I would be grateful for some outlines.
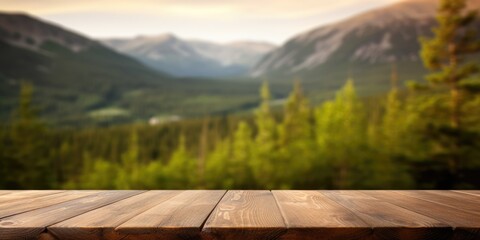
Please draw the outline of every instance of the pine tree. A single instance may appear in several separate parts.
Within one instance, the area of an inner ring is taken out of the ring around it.
[[[295,184],[302,185],[310,180],[307,173],[311,170],[313,158],[313,142],[312,117],[308,101],[303,94],[301,87],[300,82],[296,81],[292,92],[287,100],[284,110],[283,121],[279,127],[279,148],[278,161],[276,165],[278,169],[276,172],[278,184],[277,187],[282,188],[290,188],[295,187]]]
[[[366,154],[364,147],[367,131],[365,125],[363,105],[358,101],[355,89],[352,80],[349,80],[341,90],[336,95],[335,100],[326,102],[316,109],[315,113],[316,127],[316,141],[323,160],[324,174],[334,174],[323,179],[331,179],[335,182],[321,184],[342,189],[347,188],[351,188],[362,184],[366,180],[361,177],[368,176],[369,172],[358,168],[366,165],[363,161]]]
[[[209,148],[209,140],[208,136],[209,130],[209,121],[208,117],[205,117],[203,121],[200,135],[199,144],[198,165],[198,178],[199,182],[197,184],[200,186],[204,185],[205,173],[205,168],[207,155]]]
[[[447,86],[450,90],[451,110],[450,118],[452,128],[460,128],[461,124],[462,115],[460,111],[462,103],[462,97],[463,93],[462,82],[472,75],[478,72],[478,66],[473,62],[467,62],[466,55],[480,51],[480,42],[477,37],[472,24],[476,19],[477,11],[471,11],[464,14],[467,5],[465,0],[442,0],[438,12],[437,19],[439,26],[433,29],[435,36],[432,38],[421,38],[422,49],[421,52],[422,59],[426,68],[434,72],[427,76],[427,79],[434,84]]]
[[[411,179],[406,170],[405,155],[410,151],[409,147],[412,142],[412,135],[411,128],[413,123],[412,113],[407,111],[406,104],[400,100],[400,93],[397,85],[398,79],[398,75],[395,64],[393,65],[391,79],[392,87],[387,96],[384,113],[380,123],[380,127],[372,148],[376,149],[376,156],[372,159],[373,163],[374,173],[372,176],[372,186],[376,187],[391,188],[405,188],[411,186]]]
[[[239,124],[233,138],[232,160],[229,166],[230,178],[232,178],[234,183],[233,186],[238,189],[248,189],[252,187],[252,175],[250,167],[251,163],[250,162],[252,158],[252,132],[248,124],[242,121]]]
[[[403,113],[402,104],[399,98],[399,92],[397,84],[398,80],[398,74],[396,70],[396,65],[393,65],[392,68],[391,83],[392,87],[387,97],[385,109],[385,113],[382,120],[381,129],[382,134],[379,144],[383,144],[383,149],[390,153],[397,153],[400,146],[401,135],[403,130],[404,125],[400,123],[402,121],[402,117]]]
[[[197,178],[197,165],[194,158],[187,152],[185,141],[185,137],[182,135],[179,140],[178,148],[174,151],[165,169],[165,175],[168,188],[173,189],[186,189],[194,187],[194,184]]]
[[[476,19],[476,11],[467,11],[467,0],[442,0],[438,10],[437,19],[439,26],[433,29],[434,33],[434,38],[421,38],[421,54],[425,67],[434,72],[427,76],[428,81],[434,85],[449,88],[449,127],[445,126],[440,126],[432,129],[429,134],[436,139],[446,139],[441,142],[437,142],[437,147],[444,149],[434,158],[439,158],[446,159],[450,175],[451,181],[449,188],[455,185],[456,180],[460,166],[462,147],[461,141],[464,135],[465,126],[463,124],[464,113],[462,110],[466,100],[466,93],[470,88],[469,77],[478,72],[478,66],[473,62],[468,61],[467,55],[480,51],[480,42],[475,32],[473,24]]]
[[[5,149],[7,157],[1,161],[5,161],[2,171],[6,176],[3,184],[5,188],[26,189],[44,189],[54,185],[55,175],[50,170],[54,168],[50,159],[48,146],[49,134],[44,124],[36,117],[36,110],[32,107],[33,87],[31,84],[22,81],[20,91],[20,96],[19,109],[15,112],[10,124]]]
[[[120,165],[118,169],[118,176],[116,180],[116,189],[135,189],[141,178],[139,170],[140,166],[139,161],[139,143],[137,130],[133,129],[130,136],[128,147],[127,151],[123,153],[121,157],[121,161]]]
[[[260,94],[262,102],[259,108],[255,112],[255,123],[257,131],[254,141],[255,141],[255,146],[252,161],[249,163],[259,188],[266,189],[271,189],[275,187],[272,184],[272,178],[275,173],[276,154],[277,146],[277,135],[276,122],[272,114],[270,105],[271,97],[268,82],[264,82],[260,90]]]
[[[209,153],[206,163],[205,172],[206,186],[210,189],[232,189],[234,185],[234,181],[229,171],[230,167],[231,169],[230,162],[232,159],[232,146],[231,142],[229,138],[219,141],[218,141],[213,151]]]

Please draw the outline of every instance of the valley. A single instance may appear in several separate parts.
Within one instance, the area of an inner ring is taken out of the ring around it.
[[[290,91],[294,80],[300,80],[305,89],[305,93],[314,105],[328,99],[349,79],[354,79],[360,96],[370,97],[381,96],[392,87],[391,81],[392,69],[396,69],[397,85],[402,88],[410,81],[422,82],[426,72],[419,58],[420,36],[431,36],[431,29],[434,25],[434,15],[437,2],[432,0],[408,0],[377,9],[299,34],[279,46],[265,42],[245,41],[218,43],[200,40],[184,39],[172,34],[126,38],[93,39],[60,26],[26,14],[0,13],[0,119],[7,121],[18,104],[19,85],[23,80],[34,85],[34,99],[40,115],[52,124],[62,126],[107,125],[122,123],[145,122],[156,116],[178,116],[182,118],[195,118],[210,115],[242,114],[251,112],[259,104],[258,89],[262,82],[269,81],[274,100],[284,99]],[[471,9],[480,7],[480,0],[470,2]],[[480,59],[480,55],[472,55],[471,59]]]

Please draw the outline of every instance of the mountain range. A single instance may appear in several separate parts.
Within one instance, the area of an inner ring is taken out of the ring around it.
[[[182,78],[175,78],[170,75],[148,67],[132,57],[119,53],[99,42],[56,25],[22,13],[0,13],[0,119],[7,120],[18,103],[19,87],[22,81],[34,84],[34,99],[35,105],[49,122],[62,125],[72,125],[96,123],[128,122],[147,119],[156,116],[187,116],[218,113],[238,109],[256,102],[256,94],[257,84],[247,84],[240,82],[231,82]]]
[[[280,80],[289,80],[298,78],[306,82],[315,82],[318,88],[337,88],[344,82],[347,77],[352,77],[360,87],[372,89],[376,88],[384,89],[389,87],[389,78],[393,63],[397,65],[401,80],[421,79],[425,72],[419,56],[420,47],[419,40],[420,36],[432,36],[432,28],[436,25],[435,16],[438,5],[438,0],[407,0],[389,6],[377,9],[334,23],[305,32],[293,37],[284,44],[266,55],[251,71],[251,76],[261,79]],[[468,9],[480,9],[480,0],[470,0]],[[479,30],[480,30],[480,22],[476,22]]]
[[[126,54],[135,58],[154,69],[179,77],[199,77],[218,78],[239,77],[247,75],[259,60],[267,53],[277,46],[269,43],[263,42],[242,41],[222,44],[199,40],[189,40],[181,39],[171,34],[164,34],[156,36],[141,36],[130,39],[121,39],[117,38],[100,40],[106,45],[122,53]]]
[[[317,103],[337,89],[350,77],[354,79],[361,95],[382,95],[390,86],[390,75],[394,64],[398,70],[400,81],[421,80],[426,72],[419,57],[420,46],[418,40],[422,36],[430,36],[436,23],[434,17],[439,2],[435,0],[407,0],[389,6],[377,9],[334,23],[316,28],[293,37],[281,46],[260,42],[239,42],[220,44],[204,41],[182,39],[171,34],[152,36],[142,36],[130,39],[107,39],[95,40],[57,25],[26,14],[16,13],[0,13],[0,120],[8,119],[17,104],[20,81],[30,81],[35,87],[34,101],[48,121],[58,124],[73,125],[88,123],[102,123],[143,121],[155,116],[167,117],[172,116],[188,117],[209,114],[222,114],[248,110],[258,105],[258,88],[262,80],[269,80],[274,97],[278,99],[286,98],[293,79],[301,79],[307,94]],[[480,0],[470,0],[470,9],[480,9]],[[480,61],[480,54],[471,57]],[[478,28],[480,33],[480,22],[476,22]]]

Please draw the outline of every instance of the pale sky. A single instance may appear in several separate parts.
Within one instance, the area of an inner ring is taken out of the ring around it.
[[[227,42],[241,40],[254,40],[265,41],[280,44],[289,38],[300,33],[322,25],[340,20],[352,15],[374,8],[390,4],[400,0],[132,0],[128,1],[114,0],[0,0],[0,11],[18,11],[32,14],[93,38],[118,37],[132,37],[140,35],[156,35],[164,33],[172,33],[183,38],[203,39],[218,42]]]

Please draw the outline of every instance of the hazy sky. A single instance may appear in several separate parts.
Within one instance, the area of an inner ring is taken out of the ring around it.
[[[181,37],[210,40],[218,42],[225,42],[237,40],[259,40],[272,42],[278,44],[299,33],[330,22],[336,21],[366,10],[400,1],[398,0],[133,0],[129,1],[113,0],[0,0],[0,11],[20,11],[32,14],[59,24],[92,37],[130,37],[138,35],[157,35],[163,33],[173,33]]]

